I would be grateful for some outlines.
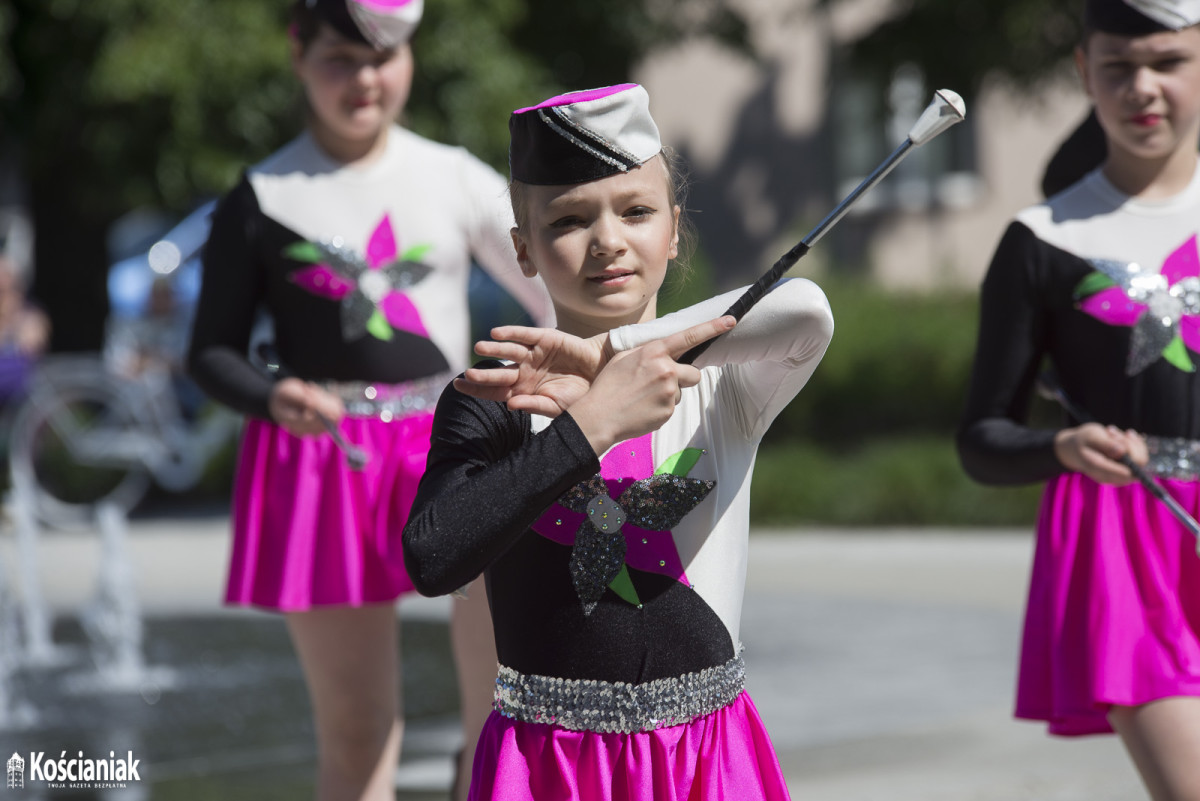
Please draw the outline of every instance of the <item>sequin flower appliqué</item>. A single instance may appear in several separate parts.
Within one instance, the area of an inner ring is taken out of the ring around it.
[[[649,473],[652,463],[650,435],[615,446],[601,462],[601,473],[571,489],[533,525],[535,531],[559,543],[572,545],[570,568],[573,585],[587,615],[592,612],[606,589],[611,589],[623,600],[640,607],[641,601],[629,573],[628,567],[669,575],[683,583],[688,583],[670,531],[709,494],[717,482],[686,477],[705,452],[688,448],[669,458],[646,478],[634,478]]]
[[[340,236],[321,242],[299,242],[286,247],[284,256],[312,265],[292,273],[290,280],[313,294],[340,301],[342,337],[346,341],[352,341],[368,334],[385,341],[393,338],[395,330],[409,331],[428,339],[428,332],[411,300],[404,294],[404,290],[417,284],[433,270],[420,260],[430,249],[429,245],[412,246],[397,256],[398,249],[389,218],[386,214],[372,233],[367,245],[365,257],[346,246]]]
[[[1126,366],[1127,375],[1135,375],[1161,358],[1183,371],[1194,372],[1195,368],[1189,352],[1200,352],[1200,255],[1197,248],[1197,237],[1193,236],[1166,258],[1159,273],[1133,263],[1095,259],[1088,261],[1097,271],[1087,275],[1075,288],[1080,310],[1109,325],[1132,327],[1130,350]]]

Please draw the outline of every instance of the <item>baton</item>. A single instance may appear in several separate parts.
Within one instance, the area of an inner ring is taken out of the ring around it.
[[[936,90],[934,98],[922,113],[904,141],[830,213],[794,247],[786,253],[737,300],[725,313],[740,321],[747,311],[761,299],[771,287],[833,227],[859,198],[882,180],[913,148],[924,144],[965,118],[965,105],[961,97],[950,89]],[[706,350],[715,338],[700,343],[682,355],[677,361],[683,364],[690,364]]]
[[[349,468],[356,471],[362,470],[369,461],[369,454],[361,448],[346,441],[338,427],[330,418],[321,412],[314,409],[314,413],[336,445],[345,457]],[[282,364],[273,347],[270,343],[264,342],[257,347],[257,354],[269,373],[281,377],[288,377],[292,375]]]
[[[1138,480],[1153,496],[1166,505],[1172,514],[1197,540],[1197,549],[1200,554],[1200,524],[1140,465],[1133,461],[1132,457],[1127,453],[1118,458],[1120,462],[1127,467]],[[1074,418],[1081,423],[1099,423],[1096,419],[1070,399],[1054,377],[1048,374],[1042,374],[1037,381],[1037,391],[1043,397],[1055,401]]]

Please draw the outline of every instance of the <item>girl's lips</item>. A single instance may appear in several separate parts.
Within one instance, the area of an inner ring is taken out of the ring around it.
[[[1159,123],[1163,116],[1158,114],[1142,113],[1131,117],[1131,122],[1136,125],[1144,127],[1150,127]]]
[[[631,272],[616,272],[612,273],[604,273],[587,279],[591,282],[606,285],[614,285],[622,283],[634,274]]]

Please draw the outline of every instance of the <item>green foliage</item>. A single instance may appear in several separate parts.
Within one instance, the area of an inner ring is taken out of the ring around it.
[[[827,353],[812,380],[777,420],[772,429],[772,439],[842,447],[901,432],[951,436],[957,423],[969,376],[977,324],[977,301],[973,293],[913,294],[891,292],[862,281],[821,280],[835,319],[835,332]]]
[[[1019,86],[1032,87],[1060,73],[1081,34],[1082,0],[1067,0],[1048,4],[1042,0],[912,0],[902,6],[902,11],[852,45],[847,59],[859,69],[886,80],[897,66],[908,63],[920,66],[930,85],[962,87],[964,94],[973,94],[988,76],[999,75]],[[827,5],[835,0],[822,0]]]
[[[960,468],[950,437],[900,437],[876,439],[857,448],[830,448],[807,444],[767,445],[760,451],[752,487],[751,518],[754,525],[790,525],[805,523],[857,526],[887,525],[1033,525],[1041,488],[1033,485],[1016,488],[985,487],[970,480]]]

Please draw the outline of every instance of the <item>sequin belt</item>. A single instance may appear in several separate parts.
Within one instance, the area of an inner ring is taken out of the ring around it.
[[[396,384],[358,382],[322,382],[323,387],[339,397],[344,405],[348,416],[362,418],[377,418],[386,422],[433,411],[442,392],[454,377],[452,373],[447,372],[429,377]]]
[[[1185,480],[1194,480],[1200,477],[1200,440],[1146,436],[1146,441],[1149,452],[1149,461],[1146,467],[1147,472],[1162,478]]]
[[[570,679],[525,674],[501,665],[496,682],[493,707],[502,715],[522,722],[553,724],[569,730],[605,733],[629,733],[642,732],[684,724],[723,708],[732,703],[744,689],[744,662],[740,655],[723,664],[677,677],[659,679],[640,684]]]

